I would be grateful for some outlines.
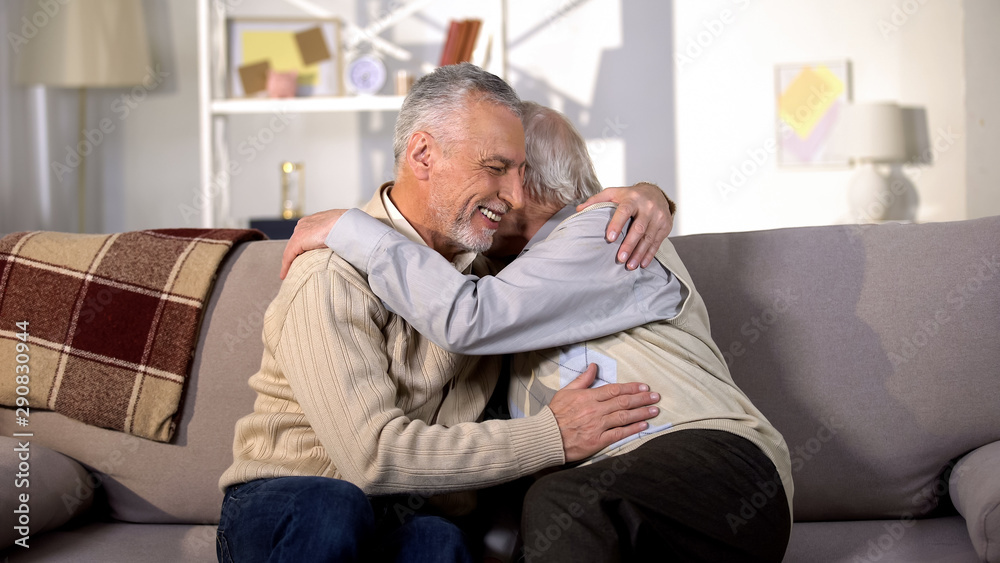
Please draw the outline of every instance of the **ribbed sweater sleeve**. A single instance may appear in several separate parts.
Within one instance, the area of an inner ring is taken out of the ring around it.
[[[309,275],[291,300],[275,355],[309,424],[343,478],[358,485],[368,494],[411,492],[431,494],[493,485],[564,462],[562,440],[553,415],[547,407],[533,417],[506,421],[468,422],[448,427],[410,419],[396,404],[397,386],[388,373],[389,359],[384,332],[387,321],[385,310],[359,277],[333,268]],[[451,384],[443,370],[436,369],[432,361],[413,368],[412,377],[423,377],[428,389],[442,389]]]

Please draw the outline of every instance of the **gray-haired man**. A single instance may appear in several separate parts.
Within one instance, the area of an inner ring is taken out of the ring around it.
[[[293,263],[278,294],[266,313],[263,333],[265,348],[261,369],[249,381],[258,394],[253,412],[236,423],[233,464],[219,481],[226,493],[218,533],[219,560],[272,560],[277,561],[394,559],[403,552],[409,560],[470,560],[460,532],[448,521],[428,513],[397,519],[398,493],[432,495],[487,486],[587,456],[646,427],[644,420],[655,415],[658,397],[643,384],[633,383],[589,389],[595,370],[589,370],[537,415],[519,420],[478,422],[497,379],[499,360],[451,354],[430,343],[379,301],[362,275],[329,249],[304,254]],[[463,273],[471,270],[477,251],[488,248],[504,214],[523,205],[521,178],[525,160],[519,98],[502,80],[468,64],[442,68],[418,81],[401,110],[395,137],[396,181],[380,188],[364,211],[417,244],[429,246]]]

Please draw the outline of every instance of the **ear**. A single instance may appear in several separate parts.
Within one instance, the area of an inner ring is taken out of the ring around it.
[[[406,160],[415,177],[419,180],[428,180],[430,173],[430,169],[435,160],[434,155],[437,146],[434,138],[428,133],[424,131],[417,131],[412,134],[407,145],[406,156]]]

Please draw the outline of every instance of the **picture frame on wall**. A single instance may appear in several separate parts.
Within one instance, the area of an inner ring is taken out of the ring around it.
[[[291,97],[341,96],[345,94],[343,74],[342,30],[343,22],[338,18],[271,18],[233,17],[226,20],[227,72],[227,95],[232,98],[259,97]]]
[[[775,71],[777,163],[783,167],[848,167],[849,159],[833,141],[834,133],[847,105],[852,101],[852,73],[850,60],[825,62],[785,64],[777,65]]]

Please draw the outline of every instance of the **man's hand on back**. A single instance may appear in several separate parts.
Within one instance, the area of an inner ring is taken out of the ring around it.
[[[606,238],[610,243],[615,241],[629,219],[634,217],[632,224],[620,248],[617,258],[618,262],[626,263],[626,268],[633,270],[640,266],[645,268],[651,263],[661,243],[669,234],[672,229],[675,206],[658,186],[645,182],[640,182],[631,187],[606,188],[577,207],[577,212],[595,203],[608,202],[618,203],[618,207],[606,230]]]
[[[292,263],[297,256],[307,251],[324,248],[327,235],[339,219],[347,210],[335,209],[320,212],[301,218],[296,225],[292,236],[286,245],[283,255],[280,278],[284,279]]]
[[[659,394],[649,392],[648,386],[639,383],[609,384],[593,389],[589,388],[597,375],[597,364],[590,364],[586,371],[555,394],[548,406],[555,417],[561,433],[567,463],[588,458],[611,444],[648,428],[645,420],[655,417],[659,412],[658,408],[649,406],[659,401]]]

